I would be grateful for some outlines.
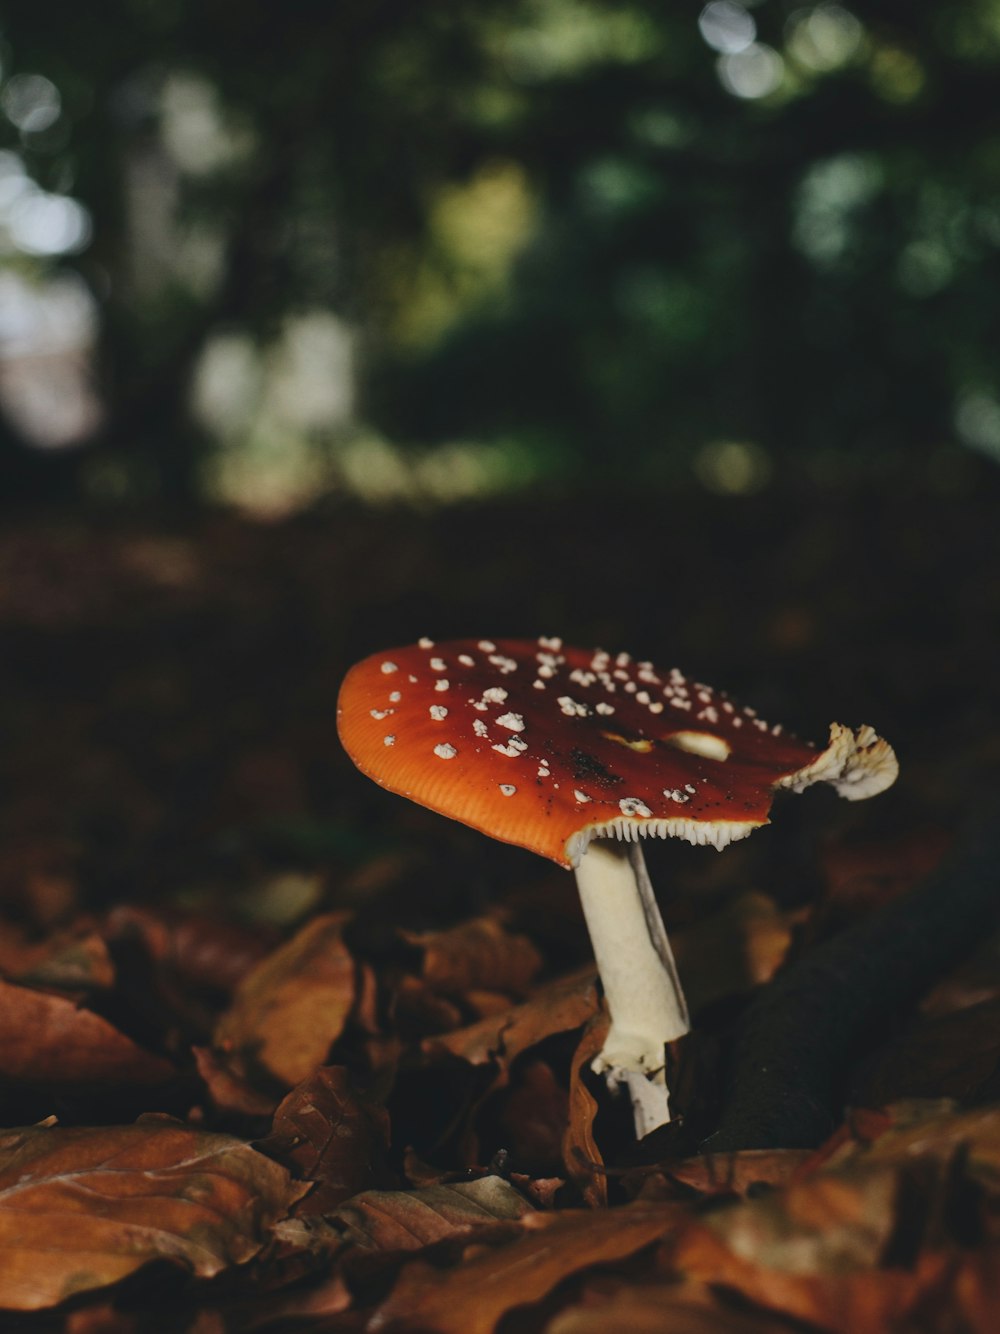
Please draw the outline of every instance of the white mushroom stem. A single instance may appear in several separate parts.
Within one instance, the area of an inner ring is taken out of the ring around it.
[[[602,838],[591,842],[576,869],[577,885],[612,1022],[603,1049],[591,1064],[595,1072],[604,1073],[609,1085],[626,1084],[633,1105],[636,1133],[639,1139],[670,1120],[669,1093],[666,1085],[664,1045],[690,1031],[688,1012],[663,923],[657,907],[639,842],[620,844]]]

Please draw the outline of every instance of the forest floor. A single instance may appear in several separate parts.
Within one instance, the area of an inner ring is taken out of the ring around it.
[[[981,830],[1000,826],[1000,484],[983,476],[811,492],[800,484],[741,499],[540,500],[428,513],[337,509],[271,527],[213,514],[185,521],[53,514],[0,527],[0,722],[0,1091],[0,1319],[3,1329],[102,1334],[377,1330],[583,1334],[605,1331],[994,1331],[1000,1324],[1000,950],[995,872]],[[871,724],[897,747],[902,775],[891,792],[856,806],[825,792],[781,799],[772,825],[721,854],[672,841],[647,849],[695,1022],[669,1054],[677,1120],[637,1145],[628,1112],[588,1070],[608,1023],[570,874],[383,792],[354,769],[337,742],[338,683],[353,660],[424,635],[532,638],[543,633],[683,667],[815,741],[833,720]],[[822,1039],[745,1096],[744,1076],[789,1018],[814,1014]],[[789,1131],[777,1113],[797,1097],[810,1105]],[[824,952],[856,939],[863,967]]]

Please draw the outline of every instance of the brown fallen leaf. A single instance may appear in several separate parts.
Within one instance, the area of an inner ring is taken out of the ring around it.
[[[964,1324],[957,1326],[974,1334],[995,1334],[1000,1310],[1000,1244],[993,1240],[976,1252],[967,1256],[956,1281],[955,1290],[956,1303]]]
[[[243,978],[275,945],[274,932],[244,926],[206,913],[132,905],[119,905],[108,916],[105,928],[110,939],[117,942],[133,941],[138,943],[153,964],[174,982],[230,993]]]
[[[176,1076],[173,1067],[163,1059],[145,1051],[102,1017],[64,997],[0,981],[0,1078],[61,1088],[82,1084],[98,1084],[154,1086],[166,1083]]]
[[[670,1250],[670,1266],[694,1278],[737,1291],[745,1300],[835,1333],[878,1334],[890,1328],[936,1328],[942,1302],[953,1287],[968,1229],[977,1225],[968,1207],[970,1177],[995,1194],[1000,1160],[1000,1108],[957,1114],[937,1107],[922,1118],[918,1104],[901,1106],[897,1126],[884,1117],[867,1119],[872,1140],[846,1139],[816,1171],[805,1164],[786,1187],[694,1219]],[[966,1218],[957,1231],[955,1200],[966,1200]]]
[[[922,1157],[944,1162],[961,1151],[964,1170],[997,1193],[997,1180],[1000,1175],[1000,1107],[994,1105],[959,1111],[945,1100],[923,1100],[913,1099],[886,1108],[892,1120],[877,1137],[868,1142],[853,1142],[831,1160],[831,1167],[870,1163],[902,1166]]]
[[[205,1085],[212,1104],[219,1112],[243,1117],[262,1118],[271,1115],[275,1109],[278,1095],[261,1089],[246,1078],[239,1058],[219,1050],[195,1046],[192,1051],[198,1073]]]
[[[690,1282],[647,1281],[642,1283],[616,1284],[609,1291],[600,1289],[597,1284],[588,1285],[581,1299],[546,1325],[544,1334],[609,1334],[613,1331],[626,1331],[630,1334],[788,1334],[789,1323],[766,1313],[741,1310],[723,1304],[708,1286]]]
[[[993,934],[955,968],[947,973],[921,1000],[919,1010],[922,1015],[935,1018],[954,1013],[1000,996],[1000,934]]]
[[[919,1017],[904,1031],[866,1061],[863,1075],[857,1083],[854,1098],[865,1105],[882,1106],[906,1098],[941,1096],[970,1101],[982,1096],[983,1090],[997,1082],[1000,1072],[1000,997],[994,997],[950,1013]]]
[[[903,1328],[927,1328],[926,1324],[907,1322],[911,1313],[925,1301],[934,1302],[956,1265],[952,1256],[942,1253],[922,1254],[911,1268],[892,1268],[834,1263],[836,1239],[829,1253],[830,1269],[815,1269],[811,1262],[816,1238],[809,1236],[797,1240],[794,1222],[789,1226],[787,1238],[780,1251],[782,1263],[764,1263],[748,1228],[741,1249],[728,1244],[705,1223],[690,1223],[671,1252],[671,1264],[692,1277],[739,1295],[744,1301],[833,1334],[879,1334]],[[766,1250],[775,1237],[768,1231],[760,1240],[760,1248]],[[741,1209],[753,1208],[759,1201],[734,1206]]]
[[[345,1226],[345,1240],[361,1247],[377,1250],[413,1250],[499,1223],[517,1222],[534,1213],[534,1209],[518,1191],[501,1177],[487,1176],[474,1181],[434,1185],[411,1191],[365,1191],[335,1210],[334,1216]]]
[[[443,1034],[456,1030],[467,1016],[451,998],[440,994],[420,978],[410,975],[403,975],[394,983],[389,1011],[389,1023],[397,1035],[405,1041],[418,1041],[425,1036]]]
[[[7,922],[0,923],[0,974],[8,980],[30,986],[82,992],[107,990],[114,984],[115,973],[106,944],[88,918],[40,940],[30,940],[24,931]]]
[[[521,1224],[522,1234],[512,1241],[474,1255],[457,1268],[445,1273],[418,1260],[406,1267],[389,1297],[378,1309],[370,1327],[382,1329],[417,1329],[443,1334],[492,1334],[501,1319],[520,1308],[540,1301],[567,1278],[597,1265],[607,1265],[624,1259],[671,1234],[684,1218],[677,1206],[632,1204],[613,1210],[530,1214]]]
[[[511,1164],[529,1174],[546,1176],[562,1170],[561,1146],[568,1119],[568,1100],[566,1088],[557,1079],[549,1063],[529,1056],[512,1068],[510,1084],[484,1105],[483,1114],[495,1126],[494,1137],[508,1152]]]
[[[452,993],[476,989],[496,990],[518,995],[525,991],[543,964],[539,952],[526,936],[508,932],[497,918],[484,916],[460,924],[447,930],[432,932],[401,931],[401,935],[407,942],[424,950],[422,977],[433,990]]]
[[[785,1185],[812,1155],[810,1150],[743,1150],[737,1152],[715,1155],[708,1153],[667,1165],[655,1173],[645,1175],[636,1198],[653,1200],[679,1197],[678,1185],[695,1190],[704,1195],[728,1195],[744,1197],[756,1187]]]
[[[568,1177],[576,1183],[588,1205],[593,1208],[604,1208],[607,1203],[607,1179],[602,1171],[603,1159],[594,1134],[594,1125],[599,1105],[584,1080],[584,1072],[601,1049],[607,1036],[610,1021],[606,1010],[602,1009],[593,1017],[582,1035],[571,1062],[567,1125],[562,1147],[563,1159]]]
[[[596,969],[590,966],[540,987],[528,1000],[466,1027],[425,1041],[424,1048],[428,1053],[440,1048],[475,1065],[496,1061],[505,1067],[520,1054],[547,1038],[583,1026],[599,1009]]]
[[[0,1133],[0,1308],[37,1311],[77,1294],[113,1284],[153,1260],[175,1261],[203,1279],[258,1255],[273,1226],[309,1187],[292,1181],[287,1170],[239,1140],[223,1135],[207,1134],[164,1118],[149,1118],[131,1126],[104,1128],[28,1128]]]
[[[770,897],[762,893],[748,892],[728,902],[724,907],[695,923],[671,933],[671,940],[691,1012],[695,1013],[713,1002],[748,991],[769,981],[784,960],[792,940],[793,928],[802,915],[799,911],[782,911]]]
[[[952,836],[945,829],[930,827],[894,838],[883,838],[858,844],[834,843],[825,848],[822,868],[826,879],[828,900],[839,910],[857,915],[898,898],[937,866],[952,842]]]
[[[330,1046],[340,1036],[355,998],[355,966],[341,936],[350,915],[336,912],[316,917],[250,971],[239,984],[231,1006],[218,1020],[213,1043],[225,1051],[237,1052],[260,1065],[272,1076],[291,1087],[299,1083],[325,1062]]]
[[[257,1144],[259,1148],[293,1167],[302,1178],[317,1183],[295,1210],[299,1216],[329,1213],[346,1200],[366,1190],[393,1185],[385,1159],[389,1141],[389,1119],[384,1108],[365,1098],[355,1087],[349,1071],[342,1067],[321,1067],[288,1094],[276,1110],[271,1134]]]

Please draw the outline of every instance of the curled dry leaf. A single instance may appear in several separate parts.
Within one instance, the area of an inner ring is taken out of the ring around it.
[[[659,1171],[646,1175],[637,1195],[639,1199],[677,1198],[681,1193],[678,1187],[694,1190],[704,1195],[730,1195],[744,1197],[757,1186],[780,1186],[786,1184],[812,1155],[809,1150],[745,1150],[716,1155],[708,1153],[665,1166]]]
[[[335,1216],[346,1228],[345,1239],[359,1246],[377,1250],[412,1250],[500,1223],[517,1222],[534,1213],[534,1209],[518,1191],[501,1177],[487,1176],[474,1181],[434,1185],[411,1191],[369,1191],[361,1193],[335,1211]]]
[[[330,1046],[341,1034],[355,997],[355,967],[341,936],[349,915],[340,911],[316,917],[248,973],[237,988],[231,1007],[220,1017],[214,1037],[215,1046],[251,1058],[275,1078],[292,1087],[306,1078],[326,1059]]]
[[[61,1087],[85,1083],[96,1084],[159,1086],[171,1080],[176,1072],[168,1062],[145,1051],[100,1016],[66,998],[0,981],[0,1078],[21,1082],[34,1081],[44,1086]]]
[[[818,1171],[806,1166],[784,1189],[713,1212],[703,1220],[693,1220],[671,1249],[671,1266],[690,1276],[737,1291],[746,1300],[830,1331],[878,1334],[887,1329],[935,1327],[948,1291],[955,1283],[973,1216],[967,1202],[956,1234],[958,1174],[995,1196],[1000,1168],[1000,1108],[983,1108],[960,1113],[912,1103],[895,1108],[896,1125],[884,1117],[866,1119],[871,1139],[843,1141]]]
[[[543,964],[539,952],[526,936],[509,932],[493,917],[480,917],[443,931],[422,933],[405,931],[400,933],[407,942],[424,950],[422,974],[427,984],[435,990],[453,993],[475,988],[520,994],[525,991]]]
[[[254,1118],[266,1117],[275,1110],[276,1095],[259,1088],[246,1078],[239,1060],[220,1050],[195,1046],[192,1051],[198,1073],[205,1085],[212,1104],[221,1113]]]
[[[209,1277],[258,1254],[272,1226],[309,1187],[292,1181],[286,1169],[234,1138],[200,1132],[167,1119],[151,1118],[130,1126],[106,1128],[28,1128],[0,1134],[0,1308],[25,1311],[43,1309],[74,1295],[115,1283],[154,1259],[180,1263],[198,1277]]]
[[[541,1301],[566,1278],[595,1266],[621,1261],[670,1234],[683,1217],[674,1205],[630,1205],[614,1210],[531,1214],[522,1223],[522,1234],[512,1241],[475,1255],[447,1274],[419,1261],[406,1267],[389,1298],[379,1308],[372,1327],[418,1329],[444,1334],[492,1334],[501,1319],[518,1308]]]
[[[295,1210],[300,1215],[328,1213],[357,1193],[390,1184],[390,1175],[385,1160],[389,1139],[389,1119],[384,1108],[364,1097],[354,1086],[349,1071],[342,1067],[321,1067],[285,1097],[275,1113],[271,1134],[258,1147],[294,1167],[298,1175],[317,1184]]]
[[[567,1175],[576,1183],[587,1203],[593,1208],[604,1207],[607,1203],[607,1180],[602,1171],[603,1159],[594,1134],[594,1124],[598,1110],[598,1103],[585,1082],[584,1075],[593,1059],[602,1048],[607,1036],[610,1021],[606,1010],[602,1009],[589,1021],[571,1061],[569,1100],[569,1115],[562,1148]]]
[[[507,1067],[518,1055],[551,1036],[581,1027],[599,1010],[596,971],[592,965],[540,987],[527,1001],[461,1029],[426,1041],[423,1046],[429,1051],[442,1047],[453,1055],[477,1065],[495,1061]]]

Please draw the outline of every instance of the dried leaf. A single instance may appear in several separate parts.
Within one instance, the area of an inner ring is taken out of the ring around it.
[[[948,1255],[925,1254],[910,1268],[880,1268],[852,1264],[849,1256],[858,1254],[848,1240],[846,1265],[836,1267],[837,1240],[846,1240],[846,1230],[838,1227],[830,1248],[824,1250],[821,1239],[811,1231],[801,1239],[801,1256],[796,1245],[795,1223],[791,1220],[786,1237],[775,1249],[776,1235],[770,1230],[755,1240],[751,1220],[743,1219],[740,1229],[742,1249],[723,1240],[708,1223],[689,1223],[671,1253],[671,1264],[689,1276],[738,1293],[744,1300],[834,1334],[884,1334],[888,1330],[910,1328],[903,1319],[926,1298],[938,1292],[953,1263]],[[734,1210],[752,1210],[764,1202],[756,1201],[734,1206]],[[831,1268],[817,1270],[813,1264],[821,1255]],[[777,1263],[765,1264],[760,1252],[764,1251]]]
[[[121,905],[108,915],[106,930],[114,941],[136,940],[154,964],[182,982],[229,993],[274,945],[273,933],[250,928],[207,914],[170,909]]]
[[[677,1198],[677,1185],[695,1190],[704,1195],[731,1195],[743,1197],[760,1185],[780,1186],[789,1182],[800,1168],[813,1156],[809,1150],[744,1150],[731,1153],[715,1155],[708,1153],[667,1166],[646,1180],[638,1194],[639,1199]]]
[[[801,915],[798,911],[781,911],[768,895],[750,892],[739,896],[714,913],[694,924],[672,933],[671,940],[691,1011],[695,1013],[709,1004],[729,996],[737,995],[769,981],[784,960],[791,942],[794,925]]]
[[[476,1255],[448,1274],[418,1261],[408,1266],[374,1318],[378,1328],[392,1328],[396,1321],[404,1328],[447,1334],[492,1334],[498,1322],[514,1310],[541,1301],[565,1279],[595,1265],[605,1265],[625,1258],[672,1233],[682,1217],[675,1206],[630,1205],[614,1210],[532,1214],[522,1224],[523,1236]]]
[[[276,1111],[271,1134],[258,1147],[294,1167],[301,1177],[319,1184],[302,1200],[296,1212],[301,1215],[328,1213],[357,1193],[389,1184],[390,1175],[384,1159],[389,1140],[389,1120],[384,1108],[364,1098],[354,1086],[349,1072],[342,1067],[322,1067],[286,1096]]]
[[[477,1065],[495,1061],[507,1065],[524,1051],[553,1035],[581,1027],[598,1011],[597,977],[594,967],[590,966],[541,987],[525,1002],[459,1030],[426,1041],[423,1046],[429,1051],[442,1047],[455,1056]]]
[[[616,1286],[610,1291],[587,1291],[581,1301],[557,1316],[546,1326],[546,1334],[607,1334],[611,1331],[627,1331],[631,1334],[788,1334],[788,1323],[764,1313],[746,1311],[723,1305],[706,1285],[662,1281]]]
[[[193,1047],[192,1052],[199,1075],[205,1084],[213,1105],[220,1112],[250,1117],[267,1117],[274,1111],[277,1099],[275,1095],[259,1089],[246,1078],[238,1060],[221,1051],[200,1047]]]
[[[0,981],[0,1076],[8,1080],[31,1081],[50,1087],[66,1087],[83,1083],[152,1086],[165,1084],[176,1074],[170,1063],[145,1051],[101,1017],[66,998]]]
[[[563,1141],[563,1159],[568,1175],[579,1187],[586,1202],[594,1209],[607,1205],[607,1180],[602,1171],[603,1159],[594,1135],[594,1124],[598,1110],[598,1103],[584,1081],[584,1072],[602,1048],[608,1032],[609,1020],[606,1010],[602,1010],[591,1019],[580,1040],[571,1062],[568,1123]]]
[[[693,1277],[732,1288],[748,1300],[831,1331],[873,1334],[902,1327],[915,1310],[936,1312],[955,1265],[954,1209],[955,1165],[995,1187],[1000,1153],[1000,1110],[920,1117],[917,1107],[905,1107],[898,1128],[872,1118],[873,1143],[845,1142],[818,1172],[805,1165],[786,1188],[714,1212],[679,1235],[671,1254],[671,1265]]]
[[[489,1117],[496,1126],[496,1137],[509,1153],[510,1161],[523,1171],[544,1176],[562,1169],[561,1147],[568,1120],[568,1101],[566,1089],[557,1080],[550,1065],[543,1060],[527,1057],[512,1070],[510,1084],[487,1104]]]
[[[427,984],[435,990],[452,993],[471,989],[493,989],[516,994],[523,993],[541,967],[542,961],[537,949],[525,935],[509,933],[495,917],[480,917],[443,931],[422,933],[400,932],[404,939],[424,950],[422,973]]]
[[[837,906],[859,914],[898,898],[938,865],[951,843],[951,836],[940,828],[924,828],[893,839],[882,838],[860,844],[834,843],[826,849],[823,864],[829,898]]]
[[[964,1324],[957,1326],[973,1334],[995,1334],[997,1327],[997,1315],[1000,1310],[1000,1246],[994,1241],[977,1252],[967,1257],[957,1278],[955,1297]]]
[[[325,1061],[331,1044],[340,1036],[354,1000],[355,972],[353,961],[342,939],[342,931],[350,915],[339,911],[314,918],[291,939],[257,965],[240,983],[231,1006],[220,1018],[215,1034],[215,1045],[227,1051],[237,1051],[255,1060],[274,1077],[290,1086],[300,1083]]]
[[[434,1185],[413,1191],[368,1191],[358,1195],[334,1213],[346,1227],[346,1239],[359,1246],[379,1250],[412,1250],[493,1224],[521,1220],[535,1211],[518,1191],[501,1177],[487,1176],[475,1181]]]
[[[1000,1107],[991,1106],[956,1112],[951,1105],[937,1101],[912,1100],[887,1109],[894,1121],[870,1144],[855,1143],[847,1148],[831,1164],[835,1166],[870,1163],[904,1166],[919,1158],[949,1159],[961,1149],[966,1172],[996,1189],[997,1179],[1000,1174]]]
[[[467,1016],[453,1000],[436,992],[421,979],[411,975],[402,975],[395,984],[390,1011],[390,1021],[396,1032],[404,1040],[414,1041],[429,1035],[445,1034],[456,1029]]]
[[[969,1101],[974,1099],[997,1078],[1000,1067],[1000,998],[995,997],[952,1013],[920,1018],[868,1061],[855,1097],[866,1105],[880,1106],[906,1098],[944,1096]]]
[[[920,1013],[928,1017],[938,1017],[954,1013],[1000,996],[1000,934],[993,934],[956,968],[945,976],[925,995],[920,1004]]]
[[[114,969],[105,942],[89,922],[85,920],[74,926],[58,932],[40,941],[28,940],[24,933],[9,923],[0,923],[0,973],[7,979],[24,985],[74,991],[108,990],[114,983]]]
[[[708,1224],[736,1254],[762,1267],[799,1273],[819,1273],[877,1266],[896,1225],[900,1190],[898,1174],[888,1166],[856,1174],[828,1171],[789,1185],[786,1189],[710,1215]]]
[[[29,1128],[0,1134],[0,1308],[37,1311],[74,1295],[114,1283],[152,1260],[169,1260],[185,1266],[198,1277],[208,1277],[258,1254],[271,1227],[308,1188],[292,1181],[284,1168],[232,1137],[200,1132],[167,1119],[150,1118],[132,1126],[105,1128]]]

